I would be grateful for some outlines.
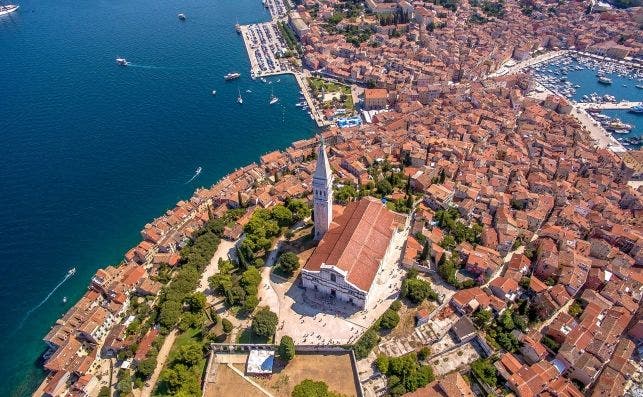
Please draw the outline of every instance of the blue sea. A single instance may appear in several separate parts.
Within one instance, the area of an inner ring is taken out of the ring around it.
[[[56,319],[85,292],[89,280],[97,268],[120,262],[124,253],[139,242],[141,227],[182,199],[189,198],[195,187],[211,185],[232,170],[256,160],[263,153],[288,146],[294,140],[311,137],[317,128],[307,114],[293,105],[299,101],[299,90],[292,76],[272,77],[272,85],[249,79],[249,63],[241,37],[233,30],[236,19],[243,24],[269,20],[269,16],[259,0],[97,0],[93,1],[51,0],[19,0],[20,10],[0,19],[0,248],[1,255],[0,306],[0,396],[29,396],[45,376],[37,361],[44,348],[43,337]],[[224,82],[223,75],[234,70],[243,74],[238,81]],[[133,63],[130,67],[118,67],[114,61],[118,55]],[[271,86],[281,102],[272,106],[268,104]],[[77,267],[77,274],[62,283],[69,268]],[[187,183],[198,166],[204,169],[194,181]],[[236,103],[238,89],[244,97],[243,106]],[[179,22],[177,13],[186,13],[187,21]]]
[[[592,92],[601,95],[609,94],[615,97],[617,101],[643,101],[643,90],[635,86],[643,84],[643,80],[637,79],[634,73],[626,74],[621,74],[614,72],[603,73],[604,75],[612,80],[612,84],[607,85],[599,83],[597,77],[598,68],[593,64],[588,67],[575,61],[570,64],[571,67],[567,74],[561,75],[548,72],[550,71],[555,72],[561,69],[555,63],[558,59],[542,64],[542,68],[548,76],[553,76],[557,79],[564,76],[572,85],[580,85],[570,98],[578,102],[584,102],[587,100],[583,96],[591,96]],[[604,110],[603,113],[613,118],[616,117],[622,121],[633,126],[631,132],[626,135],[614,135],[618,140],[624,137],[638,137],[643,136],[643,114],[639,113],[632,113],[625,110]],[[641,145],[630,145],[625,148],[632,149],[638,149]],[[578,65],[582,65],[584,69],[580,70],[574,69]]]

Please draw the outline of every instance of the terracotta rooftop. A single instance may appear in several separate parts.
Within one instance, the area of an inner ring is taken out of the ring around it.
[[[364,291],[369,290],[388,246],[394,230],[399,221],[397,215],[386,208],[379,200],[372,198],[364,198],[359,201],[350,203],[344,210],[342,214],[333,221],[329,230],[323,238],[309,259],[304,268],[310,271],[319,271],[323,264],[335,266],[347,273],[347,280]]]

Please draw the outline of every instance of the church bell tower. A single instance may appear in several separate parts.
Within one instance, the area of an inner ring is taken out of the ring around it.
[[[325,148],[325,142],[320,135],[320,143],[317,155],[317,161],[312,183],[314,202],[314,237],[316,241],[321,240],[328,230],[332,220],[333,189],[332,185],[333,179],[332,173],[327,156]]]

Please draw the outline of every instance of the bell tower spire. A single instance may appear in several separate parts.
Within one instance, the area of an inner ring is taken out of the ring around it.
[[[318,150],[316,167],[312,182],[314,202],[314,220],[315,240],[320,240],[328,230],[332,220],[333,191],[332,187],[333,177],[326,152],[325,143],[323,138],[320,134],[320,144]]]

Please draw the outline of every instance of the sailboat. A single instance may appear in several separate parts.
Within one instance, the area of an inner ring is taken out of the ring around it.
[[[269,104],[272,105],[278,102],[279,98],[275,96],[273,90],[271,90],[271,93],[270,100]]]
[[[243,99],[240,93],[240,91],[238,88],[238,96],[237,101],[239,104],[243,104]]]

